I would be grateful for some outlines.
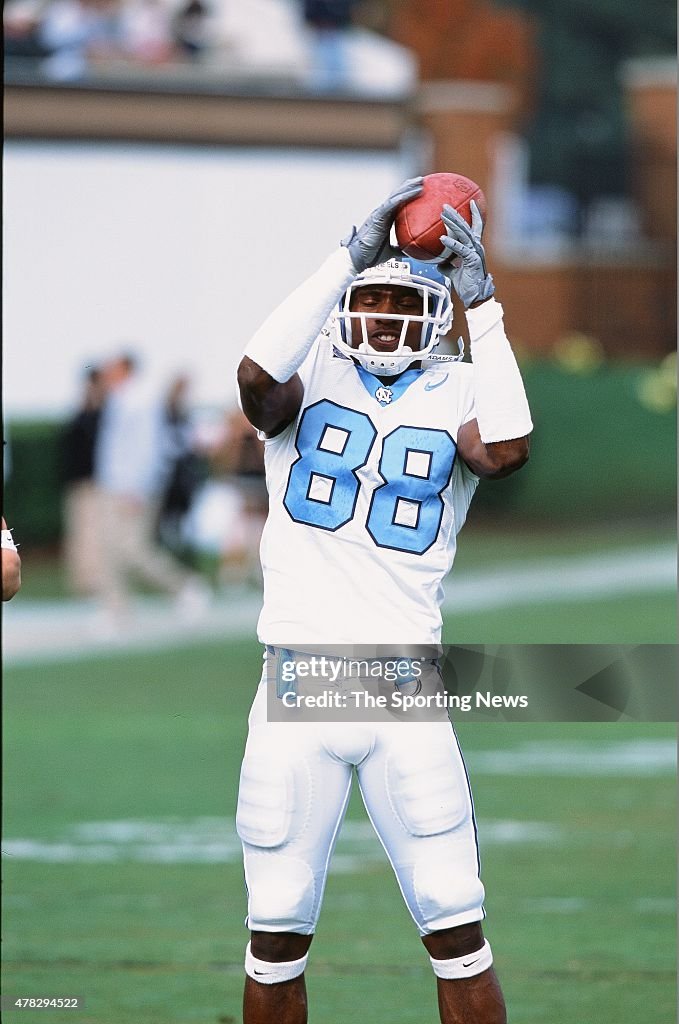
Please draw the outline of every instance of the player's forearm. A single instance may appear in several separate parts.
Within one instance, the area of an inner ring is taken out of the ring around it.
[[[357,275],[346,247],[339,247],[322,265],[317,271],[297,288],[274,310],[257,331],[246,347],[244,355],[268,373],[276,382],[283,383],[289,381],[302,364],[333,309],[346,289]]]
[[[301,405],[304,390],[301,379],[296,373],[286,382],[280,383],[249,357],[245,354],[238,368],[237,376],[240,393],[242,409],[251,424],[271,437],[283,430],[295,417]]]
[[[484,443],[479,436],[477,420],[473,419],[464,424],[458,432],[457,446],[461,456],[468,467],[478,476],[485,479],[499,479],[510,475],[518,470],[529,460],[529,436],[493,443]]]
[[[502,306],[492,298],[469,310],[466,315],[469,329],[474,377],[475,408],[480,438],[485,445],[492,446],[499,442],[519,441],[523,443],[509,447],[524,448],[525,437],[534,429],[520,371],[504,331]]]

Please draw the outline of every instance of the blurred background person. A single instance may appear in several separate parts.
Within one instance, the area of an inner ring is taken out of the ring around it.
[[[2,517],[1,540],[2,584],[2,600],[7,601],[14,597],[21,585],[21,560],[11,532],[8,528],[4,517]]]
[[[62,469],[64,489],[63,500],[63,556],[69,588],[77,595],[91,596],[96,593],[100,584],[102,558],[98,490],[94,477],[94,457],[104,397],[104,386],[101,369],[89,366],[85,371],[84,386],[80,406],[65,427],[61,443]]]
[[[263,445],[241,410],[237,408],[227,413],[222,427],[209,449],[210,478],[201,486],[185,522],[185,530],[195,546],[215,562],[218,582],[223,585],[261,584],[259,544],[268,509],[268,499],[265,483]]]
[[[120,56],[120,0],[51,0],[42,13],[37,35],[39,44],[48,54],[40,66],[47,76],[58,81],[76,80],[85,76],[89,69],[91,59],[105,59]]]
[[[347,52],[347,30],[352,26],[352,16],[357,0],[303,0],[302,5],[303,18],[312,35],[312,66],[310,84],[312,88],[320,92],[339,91],[346,85],[349,71]]]
[[[230,525],[230,531],[223,548],[219,580],[223,583],[242,581],[261,584],[261,568],[259,560],[259,545],[264,524],[268,511],[268,497],[265,480],[263,443],[259,439],[241,409],[237,407],[227,415],[224,443],[214,454],[214,467],[222,472],[238,498],[238,513]]]
[[[175,598],[178,612],[185,615],[201,614],[209,601],[209,591],[203,580],[157,546],[154,537],[160,499],[166,479],[168,454],[167,426],[163,402],[146,388],[137,371],[137,360],[132,354],[122,354],[105,366],[104,377],[107,393],[95,450],[95,476],[101,491],[101,525],[104,541],[99,593],[103,603],[102,625],[114,628],[123,620],[129,607],[131,578],[133,577]]]
[[[163,64],[173,59],[176,55],[172,36],[170,7],[161,0],[135,0],[123,8],[121,19],[121,29],[123,48],[127,58],[147,64]]]
[[[206,459],[198,452],[194,439],[194,430],[188,402],[190,382],[188,376],[181,374],[172,381],[166,398],[165,415],[167,434],[168,463],[165,483],[159,505],[157,532],[161,543],[176,554],[182,554],[187,546],[183,538],[183,521],[189,510],[199,487],[206,477],[208,470]]]
[[[210,20],[211,16],[211,8],[202,0],[189,0],[181,4],[172,21],[172,32],[177,54],[192,60],[197,60],[209,49],[212,35]]]
[[[39,0],[10,0],[3,7],[4,37],[4,56],[10,58],[17,58],[40,59],[47,56],[48,52],[40,40],[40,28],[42,9],[42,5]]]

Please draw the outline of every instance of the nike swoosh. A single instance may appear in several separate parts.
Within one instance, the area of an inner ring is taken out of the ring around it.
[[[467,968],[478,962],[479,958],[476,958],[476,959],[467,963],[463,963],[463,968]]]
[[[438,381],[428,381],[424,386],[424,391],[430,391],[435,389],[441,386],[448,378],[447,372],[442,379]]]

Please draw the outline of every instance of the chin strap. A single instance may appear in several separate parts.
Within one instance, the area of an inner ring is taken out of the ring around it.
[[[400,351],[396,357],[392,359],[393,353],[381,353],[374,350],[355,350],[355,357],[359,363],[366,371],[375,375],[391,377],[405,372],[418,357],[418,353],[407,347]]]

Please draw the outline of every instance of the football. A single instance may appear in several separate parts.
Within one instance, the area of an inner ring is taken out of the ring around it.
[[[398,245],[406,255],[416,259],[429,260],[438,258],[444,252],[439,237],[447,232],[441,218],[442,205],[449,204],[471,225],[470,201],[475,201],[484,220],[486,215],[486,202],[484,194],[479,185],[463,175],[450,172],[428,174],[423,178],[423,193],[402,206],[398,211],[395,220],[395,229]]]

